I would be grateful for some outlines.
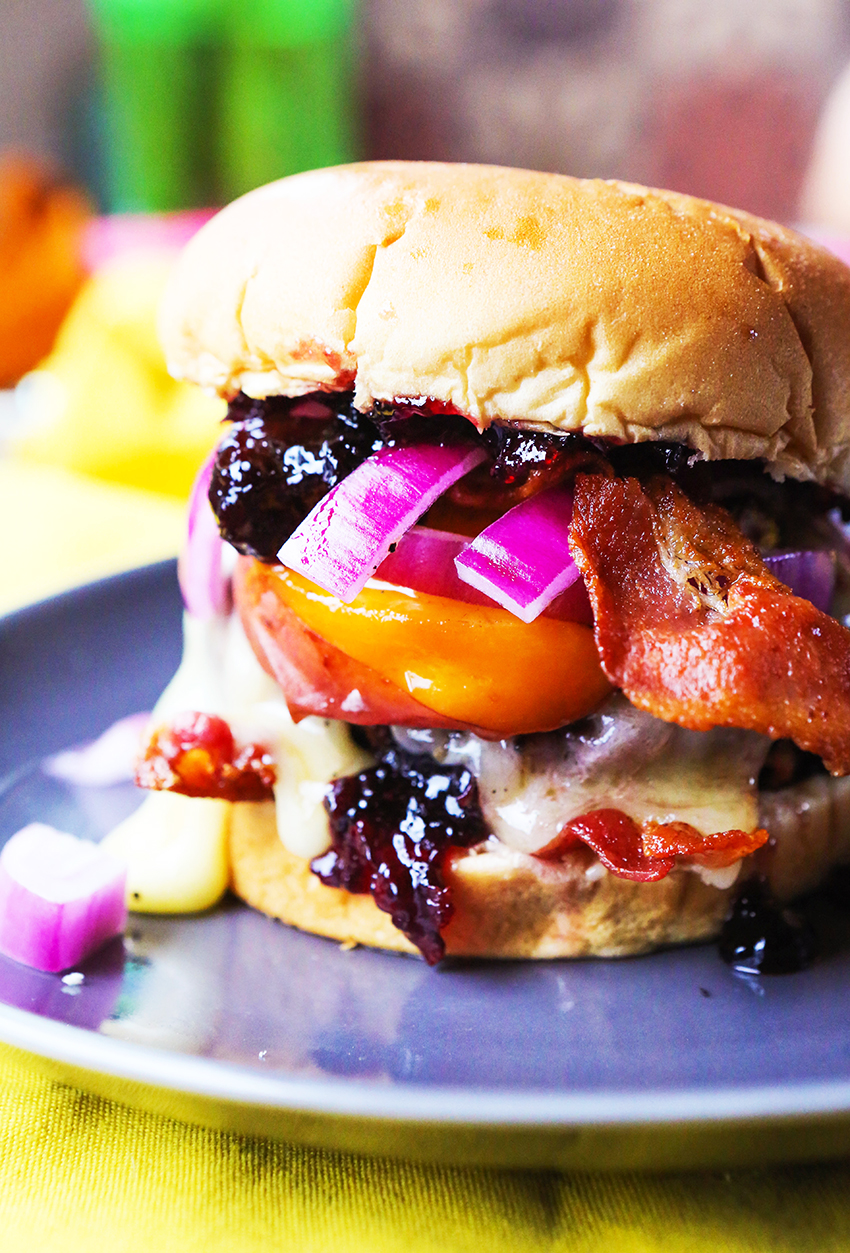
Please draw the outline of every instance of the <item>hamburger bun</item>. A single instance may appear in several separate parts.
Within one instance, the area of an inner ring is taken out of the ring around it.
[[[309,172],[258,189],[226,208],[193,239],[176,269],[162,310],[161,331],[171,373],[228,396],[240,390],[255,397],[355,388],[357,406],[366,410],[375,400],[424,396],[452,405],[484,427],[495,419],[631,442],[653,439],[686,443],[708,458],[764,459],[774,474],[816,479],[850,493],[850,270],[825,250],[780,226],[691,197],[629,185],[495,167],[379,162]]]

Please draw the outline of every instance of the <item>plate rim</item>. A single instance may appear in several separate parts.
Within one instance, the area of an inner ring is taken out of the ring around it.
[[[850,1080],[814,1080],[803,1083],[711,1087],[704,1091],[652,1089],[628,1093],[601,1090],[594,1092],[475,1090],[468,1087],[428,1086],[410,1082],[401,1087],[386,1087],[356,1079],[264,1075],[250,1067],[118,1039],[0,1003],[0,1041],[43,1058],[127,1082],[144,1084],[165,1091],[271,1111],[387,1121],[415,1126],[550,1129],[633,1127],[664,1127],[674,1124],[747,1123],[793,1119],[839,1118],[850,1113]]]

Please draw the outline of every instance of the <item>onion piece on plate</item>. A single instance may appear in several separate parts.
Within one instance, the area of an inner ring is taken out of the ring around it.
[[[44,971],[53,972],[69,969],[123,931],[126,921],[124,865],[91,841],[80,840],[45,824],[33,823],[11,836],[0,854],[0,951],[15,960]]]
[[[136,761],[142,746],[142,738],[150,723],[151,713],[136,713],[118,720],[97,739],[80,747],[61,751],[47,760],[42,767],[46,774],[74,785],[85,787],[107,787],[134,780]]]
[[[823,612],[828,613],[834,596],[836,581],[836,554],[828,550],[803,550],[763,554],[762,559],[773,575],[787,585],[795,595],[808,600]]]
[[[187,539],[178,564],[178,576],[185,607],[194,617],[207,618],[227,614],[231,606],[231,591],[230,582],[223,569],[224,545],[208,496],[211,478],[217,454],[215,449],[203,464],[193,484],[188,507]]]
[[[443,446],[421,444],[382,450],[366,460],[327,494],[296,529],[278,552],[279,561],[346,603],[353,601],[392,549],[445,490],[487,457],[486,450],[466,444]]]
[[[571,555],[568,542],[573,498],[570,488],[558,485],[522,501],[479,534],[454,561],[460,579],[482,592],[525,622],[530,623],[557,597],[580,579],[580,573]]]

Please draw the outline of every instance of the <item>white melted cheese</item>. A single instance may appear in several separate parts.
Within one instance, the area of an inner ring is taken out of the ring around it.
[[[274,788],[278,830],[283,844],[292,854],[309,859],[328,850],[331,840],[328,818],[323,802],[332,780],[369,767],[374,759],[354,743],[347,724],[311,716],[295,724],[277,685],[259,666],[236,614],[203,620],[186,614],[184,618],[184,646],[181,664],[153,710],[151,726],[159,725],[177,714],[194,711],[217,715],[228,721],[237,744],[258,743],[268,750],[274,758],[277,780]],[[129,865],[128,895],[131,908],[149,912],[197,910],[215,902],[227,886],[227,869],[221,871],[227,829],[218,818],[230,809],[225,801],[202,801],[169,793],[152,793],[133,816],[108,837]],[[189,864],[196,866],[194,876],[185,871]]]
[[[482,812],[493,834],[506,846],[531,855],[551,844],[570,820],[597,809],[619,809],[639,824],[685,822],[705,834],[733,830],[752,831],[759,825],[757,779],[770,742],[758,734],[732,729],[717,729],[707,732],[688,731],[638,710],[621,696],[612,697],[595,715],[567,731],[515,741],[489,742],[474,736],[396,730],[396,737],[439,754],[447,763],[464,763],[477,777]],[[740,863],[716,870],[682,858],[682,863],[716,886],[728,886],[736,878]]]
[[[198,912],[214,905],[226,891],[230,876],[227,841],[230,805],[223,800],[187,797],[178,793],[153,791],[149,793],[139,808],[107,835],[101,845],[127,866],[126,897],[128,909],[145,913],[185,913]]]

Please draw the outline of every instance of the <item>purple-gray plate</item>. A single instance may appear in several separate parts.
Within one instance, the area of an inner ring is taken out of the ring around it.
[[[845,917],[825,899],[810,905],[827,940],[823,957],[806,972],[767,979],[735,975],[708,945],[622,961],[452,962],[433,970],[414,958],[341,947],[283,926],[231,901],[201,917],[131,917],[128,933],[81,966],[82,981],[39,973],[0,956],[0,1042],[57,1078],[130,1104],[208,1125],[332,1148],[444,1161],[529,1167],[687,1167],[837,1155],[850,1151],[850,944]],[[39,763],[57,750],[92,739],[121,716],[150,707],[180,658],[180,605],[173,563],[164,563],[76,590],[0,620],[0,844],[27,821],[42,820],[82,836],[98,838],[139,801],[133,787],[86,788],[58,782]]]

